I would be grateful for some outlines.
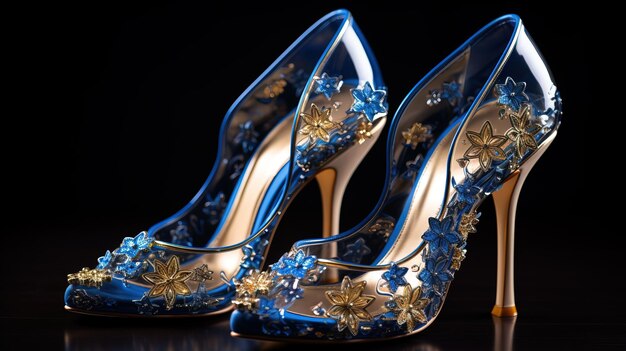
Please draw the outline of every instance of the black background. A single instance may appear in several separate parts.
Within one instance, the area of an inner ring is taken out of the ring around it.
[[[181,208],[201,186],[213,165],[219,123],[232,102],[290,43],[325,13],[342,6],[351,10],[377,56],[388,88],[392,114],[409,89],[429,70],[479,28],[501,14],[519,13],[552,69],[563,98],[565,114],[558,137],[528,179],[518,207],[516,265],[518,318],[512,343],[516,349],[623,349],[626,345],[623,302],[614,283],[624,277],[618,261],[622,249],[591,228],[592,211],[602,210],[584,197],[595,190],[589,174],[595,160],[581,159],[580,151],[589,130],[597,100],[592,92],[591,43],[585,38],[596,29],[587,8],[569,9],[574,15],[566,16],[545,4],[452,5],[441,2],[423,2],[419,11],[405,10],[400,2],[385,1],[374,4],[320,3],[267,4],[251,7],[234,3],[227,9],[193,5],[78,5],[28,9],[12,14],[17,20],[8,38],[11,63],[4,68],[15,79],[6,98],[14,113],[4,113],[4,201],[13,209],[4,216],[1,297],[2,343],[14,348],[33,346],[55,349],[252,349],[294,346],[235,340],[228,336],[227,317],[153,321],[84,317],[63,311],[65,274],[93,264],[104,251],[117,246],[123,236],[132,235]],[[483,205],[479,233],[472,235],[468,254],[441,315],[429,329],[415,337],[385,343],[384,348],[410,350],[501,349],[490,313],[495,294],[495,221],[490,201]],[[349,229],[367,215],[378,199],[384,177],[384,142],[380,141],[364,161],[347,189],[342,215],[342,229]],[[287,212],[270,255],[270,263],[297,239],[320,233],[320,203],[315,185],[307,187]]]

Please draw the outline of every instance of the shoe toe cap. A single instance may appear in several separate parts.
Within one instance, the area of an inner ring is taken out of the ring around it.
[[[122,281],[114,280],[98,288],[71,284],[67,286],[64,296],[65,307],[70,311],[95,314],[138,314],[138,305],[137,301],[140,301],[145,289],[130,286],[124,287]]]

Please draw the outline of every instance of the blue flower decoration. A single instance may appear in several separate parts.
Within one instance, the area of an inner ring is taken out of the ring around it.
[[[388,111],[384,103],[386,92],[385,90],[374,90],[368,81],[362,88],[353,89],[352,94],[354,101],[351,107],[350,111],[357,113],[363,113],[369,121],[372,121],[377,113],[384,113]]]
[[[455,104],[458,100],[462,98],[461,87],[461,85],[455,81],[448,83],[443,83],[443,90],[441,93],[440,98],[448,100],[451,104]]]
[[[298,279],[304,278],[309,270],[315,266],[316,262],[316,256],[305,256],[304,250],[299,250],[293,258],[288,257],[284,257],[278,262],[280,263],[275,272],[279,275],[290,275]]]
[[[186,303],[186,307],[194,314],[196,314],[202,311],[211,310],[215,310],[215,306],[219,304],[219,300],[209,295],[204,288],[204,285],[200,285],[201,288],[197,289],[199,290],[192,294],[192,298],[190,302]]]
[[[132,259],[127,259],[127,260],[117,265],[115,269],[115,272],[120,274],[127,278],[132,278],[138,275],[142,270],[143,266],[143,262],[137,262],[130,260]]]
[[[346,246],[347,250],[342,257],[345,261],[356,263],[360,263],[363,257],[371,253],[371,249],[365,244],[365,240],[363,238],[359,238],[354,242]]]
[[[318,94],[323,94],[326,98],[330,100],[333,94],[339,93],[343,82],[340,77],[330,77],[327,73],[323,73],[320,78],[315,79],[314,82],[315,88],[314,92]]]
[[[406,285],[408,282],[404,277],[408,271],[408,268],[404,267],[398,267],[395,262],[392,262],[389,270],[383,273],[382,277],[388,284],[389,288],[392,292],[396,292],[399,286]]]
[[[414,160],[406,162],[406,170],[404,174],[403,175],[405,178],[410,179],[416,175],[417,175],[423,163],[423,156],[419,153]]]
[[[301,299],[302,298],[304,293],[303,289],[302,289],[296,285],[295,286],[291,285],[290,285],[280,290],[280,296],[282,296],[285,305],[289,305],[290,304],[297,299]]]
[[[278,317],[278,309],[275,308],[274,305],[275,300],[264,296],[260,296],[257,305],[257,313],[261,318],[265,318]]]
[[[259,133],[255,131],[253,121],[248,121],[239,125],[239,131],[233,140],[235,144],[241,144],[243,152],[247,154],[251,152],[257,147],[258,141]]]
[[[495,90],[498,97],[498,104],[505,105],[510,107],[514,110],[519,110],[522,104],[529,101],[529,99],[525,92],[526,84],[525,82],[516,83],[511,77],[507,77],[504,84],[496,84]]]
[[[143,295],[141,299],[139,300],[132,300],[132,301],[137,307],[137,312],[141,315],[153,315],[157,313],[158,309],[158,307],[152,304],[149,297],[147,295]]]
[[[472,184],[472,182],[467,180],[462,183],[457,184],[454,178],[452,180],[452,184],[456,191],[457,192],[456,196],[458,201],[467,204],[472,204],[478,199],[478,195],[481,191],[481,188]]]
[[[208,216],[208,220],[211,225],[216,225],[220,220],[226,206],[225,195],[220,191],[214,198],[209,194],[206,195],[206,201],[204,205],[203,212]]]
[[[429,230],[421,237],[428,242],[430,252],[434,253],[440,250],[447,256],[451,249],[451,245],[455,244],[461,241],[461,236],[453,230],[453,221],[452,217],[447,217],[442,221],[440,221],[432,217],[429,220]]]
[[[482,185],[483,191],[488,194],[492,193],[498,190],[502,184],[505,177],[505,169],[501,167],[495,167],[487,173],[482,177],[486,179]]]
[[[445,257],[440,256],[436,257],[430,257],[426,259],[425,269],[419,273],[418,277],[423,283],[424,287],[428,288],[432,288],[435,292],[440,294],[444,292],[445,288],[445,284],[453,279],[453,274],[449,270],[449,261]]]
[[[430,303],[426,307],[425,312],[428,318],[432,318],[437,312],[440,306],[441,302],[441,295],[431,288],[423,289],[423,297],[429,299]]]
[[[262,263],[263,259],[263,254],[265,246],[267,246],[268,242],[265,238],[260,238],[255,241],[247,245],[242,248],[244,255],[242,259],[241,267],[248,269],[259,269]]]
[[[149,250],[154,240],[154,238],[148,236],[146,232],[142,232],[133,238],[129,237],[124,238],[122,243],[120,247],[116,250],[118,254],[125,254],[134,259],[140,252]]]
[[[178,221],[177,227],[171,230],[170,231],[172,243],[185,246],[192,246],[191,236],[188,230],[188,226],[182,221]]]
[[[99,269],[103,269],[107,268],[110,264],[113,258],[113,257],[112,253],[108,250],[107,250],[104,256],[102,256],[97,259],[98,263],[97,268]]]

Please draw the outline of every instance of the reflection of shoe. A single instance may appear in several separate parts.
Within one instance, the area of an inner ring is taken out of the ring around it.
[[[410,335],[426,328],[438,315],[452,280],[466,254],[468,234],[475,232],[479,215],[476,210],[488,195],[494,195],[497,209],[499,243],[498,294],[494,315],[514,315],[512,268],[513,240],[516,201],[525,177],[555,137],[561,114],[561,102],[548,69],[518,17],[510,15],[496,20],[477,33],[432,71],[413,89],[400,107],[392,124],[388,145],[390,158],[385,191],[372,215],[357,228],[330,238],[300,241],[263,275],[263,285],[259,284],[261,274],[251,275],[239,289],[237,301],[249,300],[247,304],[240,304],[231,317],[231,326],[234,335],[262,338],[292,338],[318,340],[366,340]]]
[[[327,15],[305,33],[237,100],[226,116],[221,130],[219,158],[208,180],[192,202],[176,214],[133,238],[125,238],[120,247],[99,258],[96,269],[84,269],[68,276],[69,286],[65,295],[66,308],[73,311],[94,314],[115,314],[153,316],[211,314],[229,309],[235,292],[234,281],[242,278],[248,271],[261,268],[268,248],[281,215],[298,192],[309,180],[318,179],[322,193],[325,236],[338,232],[338,215],[344,190],[352,173],[378,137],[386,119],[386,95],[376,61],[360,31],[347,11],[340,10]]]

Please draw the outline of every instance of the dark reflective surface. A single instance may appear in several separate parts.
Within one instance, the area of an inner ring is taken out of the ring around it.
[[[589,59],[595,52],[584,37],[593,36],[595,25],[590,7],[578,6],[564,13],[557,4],[503,3],[493,4],[420,2],[420,11],[407,10],[404,2],[388,1],[371,6],[352,1],[325,3],[296,3],[286,6],[266,3],[254,9],[235,4],[230,11],[217,11],[209,1],[203,6],[172,5],[147,7],[128,4],[119,7],[88,3],[81,6],[51,3],[50,8],[29,8],[11,15],[19,21],[20,34],[29,34],[8,52],[23,53],[25,68],[10,68],[21,75],[13,90],[26,99],[19,105],[38,110],[3,119],[3,132],[14,134],[36,152],[25,154],[17,143],[7,150],[2,175],[15,178],[5,183],[2,200],[11,210],[3,214],[0,293],[0,350],[228,350],[296,349],[300,346],[232,339],[229,335],[226,317],[167,320],[139,320],[78,316],[62,310],[66,274],[93,264],[106,248],[117,246],[122,235],[133,235],[187,204],[207,176],[216,152],[216,134],[223,115],[235,98],[309,25],[333,8],[350,8],[377,56],[389,91],[389,104],[392,112],[416,81],[484,24],[501,15],[513,11],[521,16],[550,65],[563,96],[565,113],[558,137],[526,181],[518,208],[516,243],[516,295],[519,314],[515,324],[494,325],[490,313],[495,296],[495,216],[488,200],[483,206],[479,231],[468,240],[468,256],[457,275],[440,316],[426,331],[413,337],[374,344],[350,346],[323,345],[323,349],[386,350],[510,350],[626,350],[626,328],[623,292],[616,286],[623,278],[622,229],[601,228],[621,218],[606,216],[604,202],[589,197],[608,188],[614,181],[597,161],[581,159],[581,146],[589,141],[593,152],[604,146],[601,141],[616,129],[598,122],[611,95],[590,82],[598,70]],[[342,229],[351,228],[367,215],[377,199],[384,176],[385,142],[377,143],[348,186],[342,214]],[[315,187],[307,187],[287,212],[271,249],[272,262],[294,241],[321,232],[319,196]],[[244,42],[229,29],[236,27],[249,35]],[[592,181],[594,175],[603,175],[603,182]]]
[[[186,322],[162,325],[155,325],[127,328],[123,326],[114,327],[93,325],[67,328],[64,334],[65,351],[106,350],[119,350],[128,349],[149,351],[166,349],[175,350],[198,350],[202,349],[227,351],[234,350],[285,350],[294,348],[294,344],[266,341],[259,341],[230,337],[229,332],[228,322],[224,320],[211,323],[192,323]],[[479,329],[487,333],[491,330],[493,336],[482,341],[486,348],[489,343],[493,343],[493,350],[513,351],[516,317],[509,318],[492,318],[492,326],[486,324]],[[395,340],[391,346],[387,341],[384,347],[388,349],[399,350],[439,351],[449,348],[449,341],[435,337],[425,337]],[[347,344],[339,345],[325,344],[324,348],[343,349],[359,349],[383,346],[381,342],[369,345],[365,344]],[[454,338],[466,337],[462,332]]]
[[[228,321],[222,318],[212,319],[187,319],[138,322],[130,319],[100,319],[85,317],[68,317],[63,320],[19,320],[3,326],[5,337],[3,341],[11,350],[33,345],[42,349],[58,349],[62,347],[67,351],[100,350],[258,350],[289,350],[306,346],[276,342],[251,340],[231,337],[229,333]],[[493,318],[486,316],[475,316],[464,320],[452,319],[440,320],[424,333],[412,337],[365,344],[323,344],[323,349],[342,350],[372,350],[376,349],[412,351],[467,350],[492,350],[496,351],[525,350],[553,350],[562,347],[566,349],[615,350],[624,349],[623,325],[604,323],[585,325],[578,323],[539,323],[517,318]]]

